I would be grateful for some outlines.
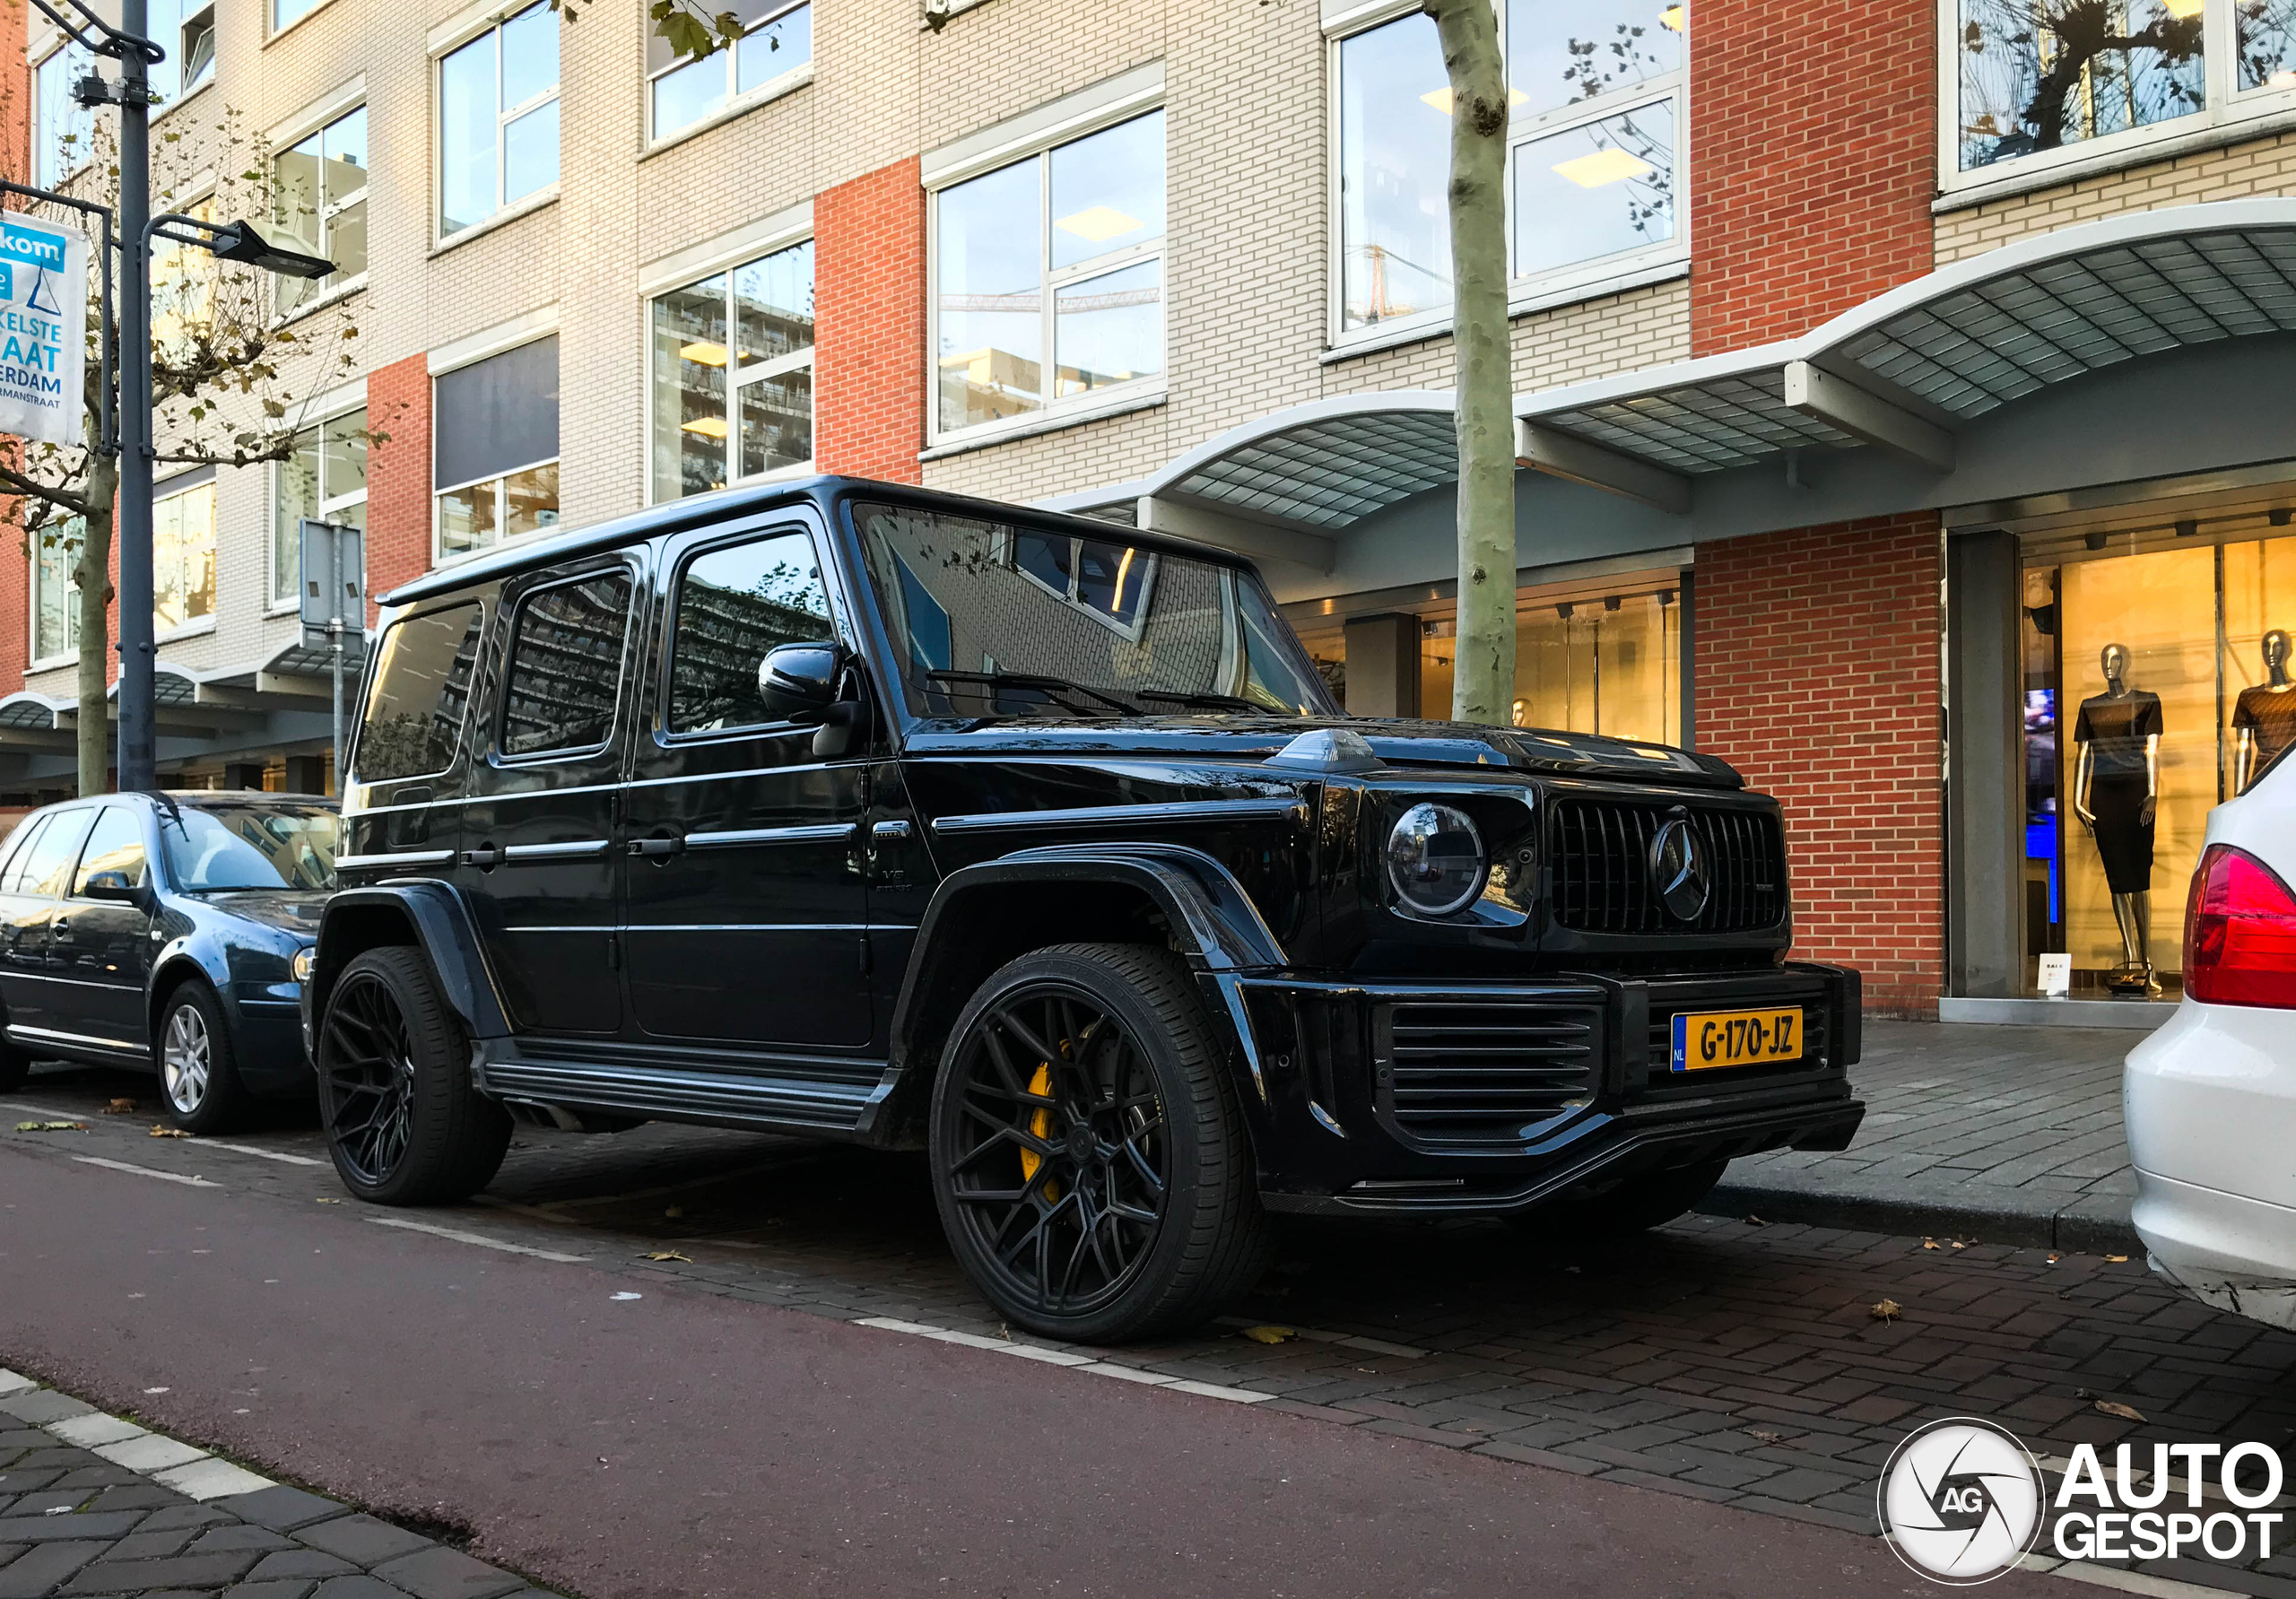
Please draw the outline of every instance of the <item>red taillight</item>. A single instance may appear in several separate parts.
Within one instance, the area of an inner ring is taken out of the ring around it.
[[[2238,848],[2220,844],[2208,847],[2195,875],[2188,904],[2183,956],[2183,991],[2192,998],[2208,1004],[2296,1008],[2296,894],[2263,862]]]

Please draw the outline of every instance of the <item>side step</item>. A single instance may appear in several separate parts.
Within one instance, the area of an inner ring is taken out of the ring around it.
[[[876,1071],[868,1081],[683,1070],[653,1065],[543,1058],[521,1052],[503,1040],[486,1040],[474,1052],[474,1080],[481,1090],[526,1114],[562,1126],[636,1120],[662,1120],[848,1139],[858,1136],[874,1108],[892,1084],[880,1062],[840,1062],[841,1066]]]

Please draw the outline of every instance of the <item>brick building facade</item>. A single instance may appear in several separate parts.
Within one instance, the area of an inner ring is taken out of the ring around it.
[[[1060,0],[821,0],[770,5],[715,68],[650,58],[642,13],[600,12],[565,30],[546,9],[335,0],[184,0],[163,18],[187,61],[212,45],[212,67],[170,82],[160,178],[184,204],[256,138],[277,164],[265,198],[346,265],[302,327],[358,323],[353,374],[303,374],[312,462],[162,482],[161,494],[207,497],[203,610],[162,638],[165,669],[261,714],[162,726],[162,769],[194,783],[319,752],[316,662],[298,646],[285,535],[298,514],[364,520],[375,592],[469,551],[734,482],[830,470],[1070,508],[1221,541],[1259,558],[1312,650],[1342,674],[1352,638],[1412,669],[1350,691],[1359,708],[1442,713],[1450,670],[1448,237],[1441,222],[1448,102],[1429,21],[1405,0],[1324,0],[1319,7],[1145,0],[1081,10]],[[1519,419],[1520,719],[1692,744],[1726,757],[1787,804],[1800,953],[1860,964],[1878,1011],[2013,1017],[2046,952],[2072,953],[2081,995],[2101,996],[2132,963],[2071,809],[2073,702],[2103,688],[2088,662],[2111,634],[2179,706],[2155,889],[2173,905],[2205,807],[2222,795],[2233,733],[2211,706],[2253,678],[2254,639],[2296,577],[2280,527],[2296,493],[2272,362],[2296,329],[2296,90],[2267,81],[2158,94],[2043,127],[2010,68],[2031,43],[1977,0],[1779,7],[1741,0],[1517,0],[1502,5],[1514,83],[1512,350]],[[0,613],[26,642],[0,655],[0,790],[29,799],[70,781],[47,744],[73,669],[37,626],[41,568],[0,570]],[[35,21],[11,138],[51,149],[58,42]],[[2225,617],[2208,638],[2163,631],[2129,596],[2172,593],[2196,615]],[[544,171],[530,138],[548,107],[555,140]],[[2173,994],[2172,927],[2148,952]]]

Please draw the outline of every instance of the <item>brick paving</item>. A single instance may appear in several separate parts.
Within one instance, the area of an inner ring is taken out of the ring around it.
[[[1870,1535],[1879,1468],[1909,1430],[1928,1419],[1972,1414],[2006,1425],[2044,1458],[2118,1443],[2259,1441],[2283,1447],[2296,1438],[2296,1338],[2184,1300],[2117,1249],[2096,1254],[1700,1214],[1628,1246],[1580,1253],[1497,1223],[1286,1222],[1279,1261],[1238,1320],[1295,1334],[1262,1343],[1231,1325],[1158,1345],[1093,1353],[1175,1378],[1268,1394],[1269,1407],[1495,1457],[1667,1490]],[[614,1274],[852,1321],[883,1317],[997,1338],[1011,1335],[959,1274],[938,1233],[922,1157],[660,1125],[602,1138],[523,1131],[483,1204],[413,1213],[424,1223],[572,1256]],[[0,1135],[55,1154],[94,1153],[304,1205],[325,1200],[343,1226],[369,1224],[376,1212],[343,1200],[330,1168],[249,1156],[257,1147],[316,1160],[321,1145],[309,1127],[284,1125],[229,1142],[147,1139],[141,1119],[87,1114],[134,1084],[114,1074],[45,1074],[11,1099],[82,1116],[87,1133]],[[1944,1112],[1922,1125],[1933,1097],[1955,1091],[1934,1075],[1983,1030],[1928,1028],[1936,1049],[1885,1037],[1868,1084],[1876,1107],[1908,1106],[1884,1143],[1944,1134]],[[2296,1561],[2278,1554],[2239,1570],[2201,1560],[2143,1563],[2154,1575],[2296,1599]],[[2070,1073],[2057,1097],[2067,1115],[2096,1116]],[[2098,1082],[2125,1035],[2098,1047],[2086,1069]],[[1934,1180],[1974,1182],[2026,1158],[2005,1149],[1977,1176]],[[2013,1056],[1995,1064],[1996,1089],[2025,1069]],[[2141,1422],[2099,1412],[2098,1401],[2132,1407]]]
[[[85,1422],[107,1420],[91,1407],[50,1387],[21,1388],[13,1374],[0,1370],[0,1599],[540,1599],[547,1591],[444,1543],[289,1485],[278,1485],[201,1500],[120,1463],[124,1450],[65,1443],[58,1432],[91,1437],[140,1429],[90,1429]]]

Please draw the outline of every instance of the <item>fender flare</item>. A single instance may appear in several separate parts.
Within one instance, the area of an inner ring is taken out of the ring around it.
[[[400,917],[413,930],[413,943],[430,964],[443,996],[474,1039],[505,1037],[513,1030],[485,960],[474,922],[465,901],[451,885],[430,880],[392,882],[341,891],[328,901],[321,923],[305,1011],[308,1036],[316,1041],[316,1030],[337,976],[357,952],[344,952],[357,936],[348,928],[379,913]],[[357,948],[371,947],[376,941],[365,939]]]
[[[892,1060],[906,1066],[913,1051],[919,1012],[938,973],[945,925],[964,901],[983,890],[1021,883],[1119,884],[1139,890],[1161,910],[1182,952],[1200,976],[1216,978],[1255,970],[1280,969],[1289,962],[1282,945],[1239,882],[1224,865],[1203,851],[1177,844],[1144,843],[1051,845],[1027,848],[959,869],[942,880],[926,910],[892,1017]]]

